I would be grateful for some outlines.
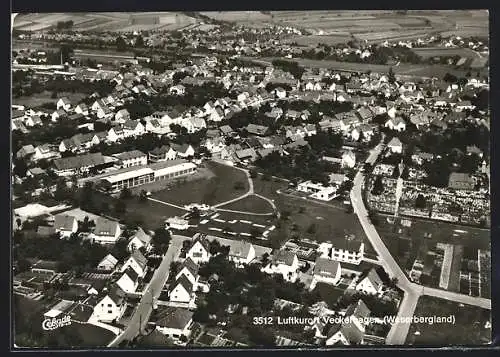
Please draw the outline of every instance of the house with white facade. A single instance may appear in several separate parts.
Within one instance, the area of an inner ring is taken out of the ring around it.
[[[151,248],[151,242],[152,238],[149,234],[145,233],[143,229],[140,226],[136,232],[132,237],[131,236],[127,245],[127,250],[131,253],[142,248],[144,248],[147,253]]]
[[[127,305],[125,299],[125,292],[122,290],[115,284],[110,290],[109,292],[105,293],[102,297],[98,298],[96,303],[94,306],[93,312],[89,320],[104,322],[112,322],[118,320],[122,316],[126,309]]]
[[[186,254],[186,259],[190,258],[197,264],[204,263],[208,262],[211,256],[209,249],[209,244],[207,240],[198,236],[192,241],[192,243]]]
[[[176,345],[185,345],[192,332],[193,324],[193,312],[187,309],[167,306],[160,309],[157,315],[158,316],[155,323],[157,332],[158,331],[167,337],[173,340]]]
[[[116,267],[118,263],[118,261],[112,254],[108,254],[99,262],[97,266],[97,270],[104,271],[113,271]]]
[[[78,232],[78,224],[77,219],[73,216],[68,215],[64,214],[58,214],[54,216],[54,227],[55,231],[61,235],[61,238],[66,238],[71,236],[71,234]]]
[[[271,261],[261,270],[268,274],[278,274],[282,275],[284,280],[291,282],[295,282],[298,276],[299,263],[297,255],[291,251],[282,249],[283,250],[277,250],[273,255]]]
[[[352,236],[348,236],[343,240],[337,240],[334,245],[330,242],[324,242],[320,244],[317,250],[321,255],[320,256],[324,258],[332,259],[337,261],[342,262],[358,265],[360,264],[364,257],[364,243]]]
[[[235,241],[233,245],[231,243],[229,252],[228,259],[238,266],[250,264],[255,258],[255,248],[251,243],[242,241]]]
[[[185,275],[181,275],[178,279],[169,286],[169,299],[171,302],[178,303],[190,304],[194,300],[195,296],[194,291],[194,286]]]
[[[121,230],[120,226],[118,222],[109,220],[105,218],[100,217],[95,221],[96,225],[93,232],[88,236],[93,242],[103,244],[114,244],[121,234]]]
[[[336,285],[340,282],[341,276],[341,267],[339,262],[337,261],[326,258],[318,257],[315,262],[313,270],[313,278],[311,282],[310,290],[314,290],[318,282],[325,283],[331,285]]]
[[[131,254],[125,261],[123,265],[120,270],[122,273],[130,267],[131,268],[136,272],[139,277],[143,277],[146,273],[147,269],[147,258],[138,250],[134,250]]]
[[[387,120],[384,126],[392,130],[398,131],[400,132],[406,130],[406,124],[404,120],[400,117],[395,117]]]
[[[327,330],[325,344],[326,346],[339,345],[358,345],[363,344],[367,318],[370,316],[371,312],[364,302],[360,299],[357,303],[352,304],[346,311],[344,317],[345,317],[344,322],[331,326],[327,326]]]
[[[396,153],[401,154],[403,150],[403,145],[401,141],[396,137],[393,137],[389,142],[387,145],[387,146],[390,150],[392,153]]]
[[[57,101],[56,106],[57,110],[62,109],[66,111],[66,112],[70,110],[71,106],[71,103],[67,97],[62,97]]]
[[[358,278],[357,283],[355,287],[356,290],[366,294],[374,295],[379,294],[383,291],[384,285],[383,281],[378,273],[375,268],[371,268],[371,269],[362,273]]]
[[[135,293],[139,283],[138,279],[140,278],[134,269],[130,267],[128,267],[123,273],[116,283],[124,292],[129,293]]]

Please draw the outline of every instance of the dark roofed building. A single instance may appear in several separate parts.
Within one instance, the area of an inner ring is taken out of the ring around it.
[[[461,190],[474,190],[475,186],[475,182],[473,177],[466,173],[462,173],[454,172],[450,174],[449,179],[448,187],[452,189]]]

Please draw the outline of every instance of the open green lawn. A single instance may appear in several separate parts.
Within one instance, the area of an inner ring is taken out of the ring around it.
[[[491,311],[468,305],[461,306],[457,303],[433,297],[423,296],[419,300],[414,316],[448,316],[453,315],[455,319],[455,324],[435,324],[431,325],[426,323],[420,324],[411,324],[406,344],[423,345],[470,345],[487,344],[491,342],[491,328],[485,327],[487,322],[491,320]]]
[[[224,209],[239,211],[245,212],[264,213],[273,213],[273,209],[269,202],[255,195],[251,195],[246,197],[232,203],[218,207]]]
[[[66,97],[69,99],[73,106],[74,106],[87,96],[82,93],[67,93],[63,92],[59,93],[56,98],[52,98],[52,93],[45,91],[44,92],[30,96],[25,96],[17,98],[12,98],[12,104],[19,105],[23,105],[27,108],[32,108],[40,106],[45,103],[56,103],[59,98]]]
[[[213,162],[207,162],[205,166],[215,175],[209,178],[202,178],[195,180],[178,181],[172,184],[170,188],[152,193],[153,198],[182,206],[191,203],[202,203],[210,205],[218,204],[237,197],[248,191],[248,182],[244,172],[231,167]]]
[[[87,324],[79,324],[74,322],[70,325],[51,331],[46,331],[42,329],[43,314],[47,311],[50,305],[42,302],[15,295],[13,301],[14,317],[15,321],[14,328],[16,345],[20,347],[29,347],[34,346],[50,348],[95,347],[104,347],[113,339],[115,335],[109,331],[99,327]]]
[[[279,226],[270,236],[272,240],[283,241],[292,237],[305,238],[319,242],[331,241],[334,245],[336,241],[345,240],[346,235],[354,234],[355,238],[362,240],[365,244],[365,252],[370,253],[375,253],[369,242],[356,215],[352,213],[347,213],[345,209],[330,206],[322,202],[316,202],[296,197],[280,195],[276,202],[278,208],[282,215],[287,212],[291,215],[287,220],[280,219]]]
[[[275,192],[278,190],[284,190],[288,188],[288,183],[286,180],[274,178],[270,178],[269,180],[263,180],[263,175],[259,175],[253,179],[254,189],[255,193],[266,197],[270,199],[276,199],[280,196]]]

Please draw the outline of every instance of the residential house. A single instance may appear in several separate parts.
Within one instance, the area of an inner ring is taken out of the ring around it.
[[[139,277],[135,270],[130,267],[128,267],[123,273],[120,278],[116,281],[116,283],[124,292],[129,293],[135,293],[139,283],[139,280],[138,282]]]
[[[205,119],[202,118],[192,117],[183,121],[182,127],[183,126],[187,129],[188,133],[193,133],[200,130],[205,129],[207,126]]]
[[[57,175],[62,176],[66,176],[86,174],[92,171],[98,170],[100,168],[110,167],[111,165],[107,158],[100,153],[91,153],[87,154],[55,159],[53,163],[54,171]]]
[[[346,150],[342,155],[341,162],[341,166],[344,167],[352,168],[355,166],[356,162],[356,157],[354,152],[350,150]]]
[[[81,103],[77,105],[74,110],[75,113],[85,115],[85,116],[89,114],[89,110],[88,106],[84,103]]]
[[[113,111],[107,106],[103,106],[105,107],[99,107],[96,113],[96,115],[99,119],[110,118],[113,116]]]
[[[124,123],[122,127],[124,135],[124,137],[135,137],[140,136],[145,134],[145,128],[143,124],[138,120],[129,120]]]
[[[95,304],[93,313],[90,319],[91,320],[103,322],[112,322],[118,320],[122,316],[126,309],[127,305],[125,298],[125,292],[122,290],[115,284],[108,293],[105,293],[102,297],[98,299],[96,304]]]
[[[121,109],[115,114],[114,118],[116,122],[122,124],[130,120],[130,114],[127,109]]]
[[[174,151],[176,152],[178,157],[183,158],[193,157],[195,153],[194,149],[191,145],[187,144],[181,144],[183,145],[175,144],[173,143],[171,146]]]
[[[22,146],[18,151],[17,150],[16,156],[18,159],[23,158],[30,158],[35,152],[35,147],[32,145],[30,144]]]
[[[225,136],[232,136],[234,133],[233,129],[228,125],[224,125],[220,127],[219,128],[219,129],[222,135]]]
[[[223,110],[219,107],[216,107],[210,111],[208,118],[209,121],[219,122],[223,119],[225,115]]]
[[[145,233],[143,229],[140,226],[136,232],[132,237],[131,236],[127,245],[127,251],[131,253],[132,253],[136,250],[140,250],[142,247],[147,253],[151,248],[151,242],[152,238],[150,234]]]
[[[29,127],[39,126],[43,125],[43,123],[39,115],[34,115],[32,116],[28,116],[25,121],[25,125]]]
[[[251,123],[247,125],[246,129],[249,134],[261,136],[265,136],[269,134],[269,127],[260,125],[256,125],[256,124]]]
[[[351,305],[346,311],[344,322],[336,324],[332,326],[327,326],[328,330],[325,342],[326,346],[339,345],[358,345],[362,344],[364,340],[365,328],[367,323],[367,319],[371,312],[361,298],[357,303]]]
[[[71,107],[71,103],[67,97],[63,97],[58,100],[56,104],[56,107],[58,110],[61,109],[65,110],[67,112],[69,111]]]
[[[66,117],[67,115],[65,111],[61,109],[59,109],[55,111],[51,114],[51,119],[54,123],[55,122],[59,119]]]
[[[147,259],[139,250],[135,249],[136,250],[133,250],[131,254],[125,261],[123,265],[119,271],[123,272],[130,267],[131,268],[136,272],[139,277],[143,277],[146,273],[147,269]]]
[[[390,150],[393,153],[397,153],[401,154],[403,150],[403,145],[401,141],[396,137],[393,137],[389,142],[387,145],[387,146]]]
[[[282,99],[286,97],[287,95],[287,94],[286,90],[281,87],[279,87],[275,89],[274,92],[277,98]]]
[[[172,283],[169,287],[169,299],[171,302],[188,304],[192,302],[193,298],[194,298],[193,285],[185,275],[182,275]]]
[[[384,288],[384,284],[378,273],[374,267],[370,269],[365,271],[358,277],[355,289],[363,293],[373,295],[380,294]]]
[[[341,267],[339,262],[334,260],[318,257],[315,262],[313,270],[313,276],[310,287],[310,290],[314,290],[318,282],[319,282],[331,285],[336,285],[340,282],[341,276]]]
[[[148,156],[144,153],[138,150],[134,150],[130,151],[112,155],[118,160],[116,166],[121,168],[125,168],[129,167],[147,165]]]
[[[169,88],[170,95],[171,94],[180,95],[184,95],[185,93],[186,88],[185,86],[181,84],[177,84]]]
[[[169,217],[169,218],[165,220],[165,225],[166,229],[187,230],[189,227],[189,221],[181,217],[173,216],[175,217]]]
[[[154,149],[148,153],[148,158],[150,162],[158,162],[176,159],[177,155],[177,153],[171,146],[167,145],[162,146]]]
[[[182,264],[180,265],[179,270],[175,278],[176,280],[179,279],[183,274],[193,285],[193,286],[197,284],[199,276],[198,274],[199,266],[189,257],[184,260]]]
[[[118,126],[113,126],[107,133],[107,135],[106,140],[110,142],[115,142],[123,140],[125,138],[125,134],[123,129],[122,128]]]
[[[57,151],[53,149],[51,145],[47,144],[43,144],[36,147],[35,148],[34,154],[32,156],[32,160],[36,161],[44,159],[50,159],[57,158],[61,155]]]
[[[148,132],[156,134],[161,136],[167,134],[171,132],[170,126],[168,125],[163,126],[158,119],[155,119],[149,116],[146,120],[145,131]]]
[[[66,238],[71,236],[71,234],[78,232],[78,223],[75,217],[70,215],[62,214],[57,214],[54,218],[54,227],[56,231],[60,234],[62,238]]]
[[[320,244],[317,250],[320,253],[321,257],[335,260],[341,262],[352,264],[359,265],[364,257],[364,243],[352,236],[348,236],[344,239],[335,241],[335,246],[329,242],[325,242]]]
[[[261,270],[268,274],[278,274],[282,275],[284,280],[292,282],[295,282],[298,276],[297,272],[299,268],[299,264],[297,255],[291,251],[282,249],[276,251],[273,255],[270,263],[269,263]]]
[[[246,265],[250,263],[255,257],[255,249],[251,243],[242,241],[234,241],[234,244],[231,244],[229,252],[228,259],[234,263],[239,266],[242,265]]]
[[[118,261],[112,254],[108,254],[99,262],[97,266],[97,270],[102,271],[113,271],[116,267],[118,263]]]
[[[400,132],[406,130],[406,124],[404,120],[400,117],[394,117],[396,118],[391,118],[387,120],[384,126],[392,130],[395,130]]]
[[[100,217],[95,221],[96,225],[93,232],[92,232],[89,237],[94,242],[102,244],[114,244],[121,234],[121,230],[120,226],[118,222],[109,220],[105,218]]]
[[[360,107],[356,112],[357,115],[364,124],[371,122],[374,116],[374,114],[369,108],[365,107]]]
[[[248,161],[252,162],[256,160],[257,158],[257,154],[253,148],[245,148],[247,149],[243,149],[235,151],[234,155],[236,160],[241,162]]]
[[[204,263],[208,262],[211,256],[209,248],[209,245],[207,240],[198,236],[197,236],[192,243],[186,254],[186,259],[190,258],[197,264]]]
[[[191,335],[194,324],[193,323],[193,312],[187,309],[168,306],[163,308],[158,312],[155,324],[157,330],[168,338],[173,340],[177,344],[185,344]]]

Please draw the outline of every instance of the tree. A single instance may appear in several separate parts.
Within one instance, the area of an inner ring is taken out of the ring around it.
[[[389,83],[393,84],[394,82],[395,84],[396,79],[395,75],[391,66],[389,69],[388,75],[388,79]]]
[[[15,175],[19,176],[20,177],[25,177],[28,169],[26,162],[22,159],[17,159],[15,160],[14,161],[14,168],[13,170]]]
[[[379,195],[384,192],[384,185],[382,179],[383,178],[379,175],[377,175],[374,181],[373,187],[371,193],[374,195]]]
[[[126,51],[128,46],[127,45],[126,41],[124,40],[122,36],[118,36],[115,43],[118,51]]]
[[[258,174],[256,170],[255,169],[251,169],[249,172],[250,177],[253,179],[257,178]]]
[[[116,202],[114,206],[115,212],[119,214],[122,214],[126,212],[126,203],[124,201],[120,200]]]
[[[163,227],[158,227],[154,232],[153,238],[153,242],[162,252],[166,252],[171,240],[170,232]]]
[[[424,209],[426,206],[427,202],[425,198],[422,194],[419,194],[416,199],[415,203],[415,207],[417,208]]]
[[[141,48],[145,46],[143,38],[140,34],[136,37],[135,46],[136,47]]]
[[[125,187],[121,190],[120,195],[120,199],[125,200],[130,199],[132,196],[131,190],[126,187]]]

